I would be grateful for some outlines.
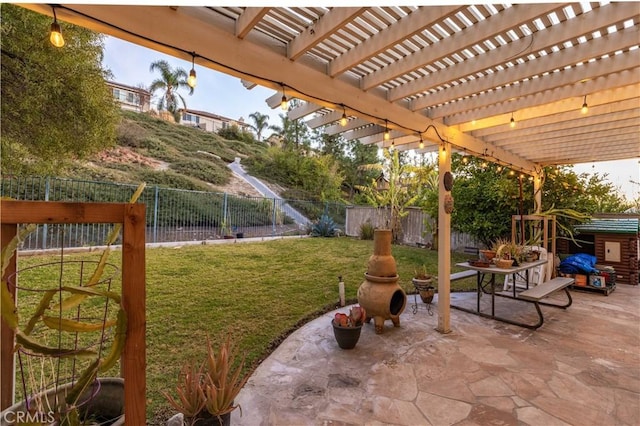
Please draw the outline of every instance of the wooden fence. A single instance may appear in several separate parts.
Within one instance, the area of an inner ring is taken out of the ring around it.
[[[432,246],[433,240],[431,232],[426,225],[428,216],[424,212],[417,208],[407,208],[409,214],[401,219],[402,231],[402,243],[407,245]],[[365,206],[349,206],[346,210],[345,231],[346,235],[356,237],[360,235],[360,228],[363,223],[369,222],[375,227],[384,227],[383,219],[384,215],[382,210],[373,207]],[[479,247],[479,243],[472,237],[466,234],[452,232],[451,239],[451,248],[455,251],[461,251],[467,246]]]

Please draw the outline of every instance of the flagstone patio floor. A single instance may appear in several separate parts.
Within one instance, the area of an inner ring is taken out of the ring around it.
[[[409,295],[398,329],[386,320],[383,334],[375,334],[373,322],[364,325],[358,345],[352,350],[340,350],[335,340],[330,322],[334,311],[310,322],[290,335],[256,370],[236,400],[243,408],[232,413],[232,425],[465,425],[599,425],[640,425],[640,286],[619,285],[611,295],[573,291],[574,304],[566,310],[544,307],[545,324],[535,331],[451,309],[451,334],[437,333],[437,295],[431,308],[432,316],[420,299],[417,312],[412,314],[413,295]],[[497,308],[507,315],[536,318],[533,305],[518,301],[500,300]],[[452,303],[474,305],[476,293],[453,293]]]

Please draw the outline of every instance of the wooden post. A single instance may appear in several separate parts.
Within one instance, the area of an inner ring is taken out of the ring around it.
[[[438,167],[439,173],[439,199],[438,222],[438,322],[437,331],[445,334],[450,332],[450,276],[451,254],[451,218],[450,214],[445,212],[444,207],[445,194],[451,194],[444,187],[444,175],[451,170],[451,145],[445,142],[440,146]]]
[[[145,404],[146,382],[145,378],[146,362],[145,328],[146,328],[145,285],[145,205],[141,204],[130,204],[125,207],[125,214],[123,226],[122,271],[122,303],[127,315],[127,336],[121,362],[121,367],[125,383],[125,416],[127,424],[138,425],[146,424],[146,413]]]
[[[14,344],[15,334],[2,319],[0,334],[0,368],[2,380],[0,383],[0,411],[10,407],[13,403],[15,385],[14,376],[15,369]],[[17,233],[17,225],[13,224],[2,224],[0,229],[1,235],[0,234],[1,243],[3,248],[10,242]],[[12,257],[8,266],[2,279],[2,285],[6,285],[7,278],[16,272],[17,260],[17,251]],[[9,288],[15,303],[16,299],[16,292],[14,287]],[[17,277],[15,277],[15,282],[17,285]]]

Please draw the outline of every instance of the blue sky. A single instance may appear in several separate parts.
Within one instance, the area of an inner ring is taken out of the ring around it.
[[[264,101],[275,91],[258,86],[250,90],[245,89],[239,79],[207,68],[196,66],[197,76],[197,86],[193,95],[189,96],[185,90],[182,94],[187,104],[187,108],[206,111],[234,119],[244,118],[250,124],[249,114],[258,111],[269,116],[269,125],[281,125],[279,115],[282,111],[278,108],[271,110]],[[120,83],[135,86],[141,84],[148,86],[159,74],[149,72],[149,67],[152,62],[164,58],[174,67],[181,67],[188,72],[191,68],[191,63],[112,37],[106,37],[103,65],[113,73],[113,79]],[[615,185],[630,200],[638,198],[640,191],[640,159],[605,162],[580,164],[574,167],[577,173],[607,173],[609,181]]]

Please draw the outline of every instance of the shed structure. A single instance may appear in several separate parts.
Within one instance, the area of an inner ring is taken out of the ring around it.
[[[598,265],[612,266],[616,272],[616,283],[639,285],[640,255],[640,218],[596,218],[589,222],[575,227],[579,233],[578,238],[582,240],[593,241],[593,245],[590,245],[592,251],[583,248],[582,252],[588,252],[596,256]]]

